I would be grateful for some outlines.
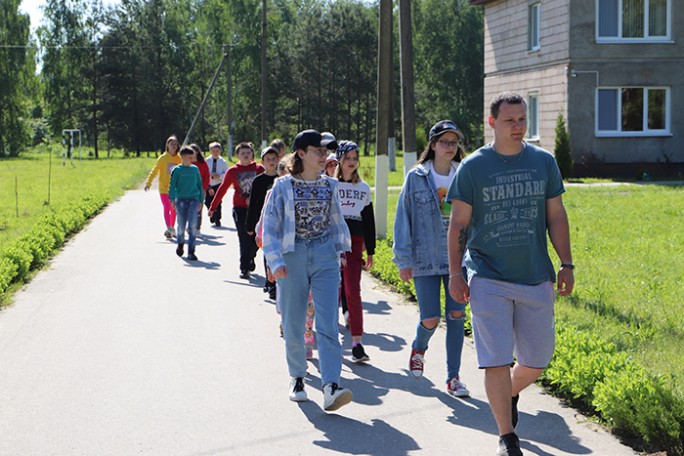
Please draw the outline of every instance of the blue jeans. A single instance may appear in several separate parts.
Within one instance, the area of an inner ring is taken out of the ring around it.
[[[185,240],[185,230],[187,224],[188,238],[188,252],[195,252],[197,221],[197,215],[199,204],[198,200],[190,199],[181,199],[176,201],[177,223],[177,244],[183,244]]]
[[[454,377],[458,377],[461,363],[461,356],[464,340],[465,304],[459,303],[452,299],[448,291],[448,275],[434,275],[414,277],[414,281],[420,313],[421,321],[428,319],[441,317],[440,288],[443,284],[446,296],[445,310],[446,328],[447,381]],[[412,348],[422,351],[427,351],[429,341],[436,329],[428,330],[419,322],[417,327],[416,336]],[[450,315],[454,312],[463,312],[464,316],[460,318],[455,318]]]
[[[312,292],[315,311],[315,327],[317,334],[319,362],[322,385],[340,382],[342,352],[339,340],[338,319],[338,291],[340,279],[340,267],[339,256],[335,250],[334,243],[330,235],[310,240],[297,239],[295,243],[295,251],[283,254],[288,272],[287,277],[277,280],[279,306],[281,311],[288,369],[291,377],[305,377],[307,372],[306,350],[304,340],[307,306],[309,290]]]

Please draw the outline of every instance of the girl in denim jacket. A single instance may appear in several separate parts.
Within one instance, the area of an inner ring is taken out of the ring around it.
[[[289,175],[276,179],[264,211],[263,232],[263,251],[273,275],[277,280],[278,300],[281,311],[288,369],[291,377],[289,400],[300,402],[308,399],[304,386],[307,367],[304,335],[309,289],[313,295],[320,370],[324,396],[323,407],[326,411],[336,410],[352,401],[352,392],[340,387],[342,356],[338,327],[338,291],[340,280],[340,256],[351,249],[351,236],[342,215],[337,180],[321,175],[328,153],[320,133],[314,130],[306,130],[296,135]]]
[[[447,234],[451,205],[446,199],[446,194],[460,161],[466,156],[461,143],[465,137],[455,123],[449,120],[442,120],[433,126],[429,133],[429,143],[419,158],[416,165],[407,175],[398,202],[394,227],[393,261],[399,269],[401,279],[407,282],[413,279],[420,311],[420,317],[412,347],[409,365],[411,374],[417,378],[422,377],[425,352],[441,318],[440,287],[444,287],[446,299],[445,306],[447,370],[447,392],[456,397],[469,397],[469,391],[460,380],[459,374],[464,335],[465,304],[454,301],[450,296],[448,289],[449,272],[448,261]]]

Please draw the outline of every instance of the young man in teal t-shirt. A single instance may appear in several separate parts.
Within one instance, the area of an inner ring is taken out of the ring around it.
[[[185,146],[179,151],[183,163],[173,168],[171,173],[169,195],[173,207],[177,214],[177,245],[176,252],[178,256],[182,256],[184,252],[185,230],[187,225],[188,237],[188,260],[193,261],[197,260],[195,253],[198,208],[202,201],[203,195],[201,176],[198,168],[191,163],[194,152],[192,148]]]
[[[470,301],[475,345],[479,367],[485,370],[485,389],[500,435],[497,455],[522,456],[515,429],[518,420],[517,403],[520,392],[539,377],[553,355],[555,338],[553,282],[557,282],[557,292],[563,296],[571,293],[574,281],[568,219],[562,202],[563,184],[561,175],[553,155],[542,149],[523,142],[527,125],[525,100],[519,95],[508,91],[495,96],[490,105],[489,125],[494,131],[494,142],[481,148],[463,160],[450,187],[447,197],[452,203],[448,240],[450,273],[449,292],[456,301]],[[557,275],[548,254],[546,232],[561,262]]]

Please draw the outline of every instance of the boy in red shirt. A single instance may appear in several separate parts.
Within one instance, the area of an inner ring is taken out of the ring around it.
[[[254,150],[252,144],[247,142],[242,142],[236,146],[235,154],[239,162],[228,169],[212,201],[208,214],[211,218],[231,184],[234,188],[233,203],[233,217],[238,234],[240,247],[240,278],[249,279],[250,273],[256,269],[254,260],[257,252],[257,247],[254,236],[247,233],[245,225],[251,190],[252,182],[257,175],[264,172],[264,167],[254,161]]]

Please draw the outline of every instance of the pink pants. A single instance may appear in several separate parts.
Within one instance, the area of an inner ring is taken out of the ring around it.
[[[176,212],[173,208],[170,201],[169,194],[164,193],[160,193],[160,197],[163,207],[163,213],[165,222],[167,228],[175,226],[176,218]]]
[[[364,248],[364,237],[356,235],[352,237],[352,251],[346,253],[346,265],[343,269],[344,281],[344,288],[341,293],[345,293],[348,311],[349,311],[349,321],[350,331],[352,336],[363,336],[363,313],[361,295],[361,273],[364,262],[362,256]]]

